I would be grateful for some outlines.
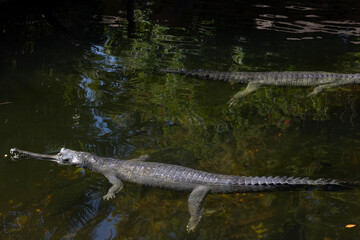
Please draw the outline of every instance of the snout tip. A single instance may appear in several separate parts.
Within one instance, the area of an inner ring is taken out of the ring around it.
[[[18,150],[17,148],[11,148],[10,150],[10,154],[13,154],[19,151]]]
[[[11,148],[10,150],[10,154],[12,157],[13,158],[18,158],[18,156],[19,150],[16,148]]]

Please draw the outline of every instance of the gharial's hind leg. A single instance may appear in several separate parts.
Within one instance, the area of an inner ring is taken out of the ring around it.
[[[321,92],[325,89],[326,89],[342,85],[344,84],[334,83],[328,83],[330,84],[326,84],[315,87],[312,92],[308,94],[308,97],[317,95],[317,94]]]
[[[189,201],[188,206],[191,217],[190,218],[187,227],[187,231],[189,232],[194,230],[199,222],[202,216],[204,210],[203,209],[202,203],[204,198],[210,189],[208,186],[197,186],[191,193],[188,200]]]
[[[245,90],[241,91],[240,91],[233,96],[228,103],[229,103],[230,106],[234,104],[235,104],[238,99],[243,97],[259,89],[262,84],[262,83],[254,81],[250,82],[249,82]]]

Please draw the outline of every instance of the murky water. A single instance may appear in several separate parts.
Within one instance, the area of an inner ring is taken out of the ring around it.
[[[12,161],[4,156],[13,147],[43,153],[55,153],[62,147],[91,152],[97,155],[127,159],[148,153],[154,161],[180,165],[217,173],[252,176],[271,175],[358,180],[360,168],[360,108],[359,86],[346,86],[330,89],[314,97],[307,97],[313,88],[264,87],[229,108],[227,101],[245,86],[196,79],[168,74],[160,74],[155,70],[163,68],[205,69],[227,71],[324,71],[350,73],[360,72],[359,57],[360,22],[357,3],[353,1],[288,2],[234,1],[138,1],[133,9],[122,2],[62,3],[41,7],[27,6],[27,11],[10,8],[10,2],[1,3],[0,64],[0,239],[323,239],[356,239],[360,237],[360,191],[311,191],[210,195],[206,196],[204,216],[195,232],[187,234],[186,227],[189,216],[187,209],[188,192],[176,192],[126,183],[123,191],[110,201],[101,200],[110,186],[103,175],[54,163],[31,160]],[[357,225],[352,228],[345,228],[349,224]]]

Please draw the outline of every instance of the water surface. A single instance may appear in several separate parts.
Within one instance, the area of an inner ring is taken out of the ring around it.
[[[125,159],[149,153],[153,161],[175,164],[216,173],[253,176],[292,176],[354,180],[359,178],[360,163],[359,86],[345,86],[328,90],[314,97],[306,97],[313,88],[264,87],[229,108],[227,101],[245,86],[196,79],[157,72],[159,68],[179,68],[230,71],[323,71],[349,73],[359,72],[359,49],[360,23],[357,2],[343,0],[311,2],[273,1],[176,1],[137,1],[134,8],[122,2],[56,3],[49,5],[24,6],[25,10],[13,8],[10,1],[1,4],[0,87],[0,239],[325,239],[359,239],[360,190],[340,191],[305,191],[208,195],[205,201],[205,214],[196,231],[189,234],[185,230],[189,215],[187,211],[187,193],[150,188],[128,183],[115,199],[108,201],[101,200],[110,185],[102,175],[85,170],[32,160],[12,161],[4,156],[13,147],[43,153],[54,153],[62,147],[91,152],[97,155]],[[346,224],[355,224],[355,228],[346,228]]]

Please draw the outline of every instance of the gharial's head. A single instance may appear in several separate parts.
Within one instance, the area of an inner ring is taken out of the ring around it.
[[[83,165],[86,158],[84,158],[85,152],[81,152],[75,151],[70,149],[62,148],[58,154],[56,155],[57,157],[57,161],[59,164],[68,165]]]
[[[10,152],[13,158],[17,159],[24,158],[32,159],[47,160],[57,162],[58,164],[67,165],[75,165],[79,166],[83,165],[86,158],[85,154],[89,154],[88,153],[75,151],[70,149],[62,148],[58,154],[54,155],[40,154],[12,148]]]

